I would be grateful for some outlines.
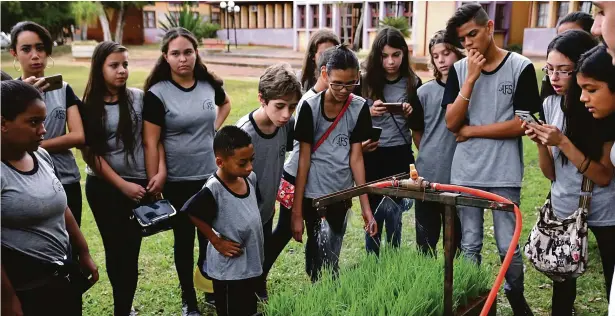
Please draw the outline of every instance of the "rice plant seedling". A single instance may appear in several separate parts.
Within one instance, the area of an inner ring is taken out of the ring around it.
[[[299,292],[286,290],[270,295],[268,303],[265,307],[265,316],[288,315],[312,315],[316,316],[353,315],[442,315],[444,264],[443,260],[423,255],[413,248],[403,247],[399,249],[383,248],[379,258],[373,255],[367,255],[354,267],[342,269],[336,278],[328,270],[324,270],[319,281],[312,285],[308,285]],[[454,290],[453,297],[455,308],[467,304],[470,300],[486,293],[489,289],[493,279],[486,268],[482,268],[462,258],[457,258],[455,262],[454,275]]]

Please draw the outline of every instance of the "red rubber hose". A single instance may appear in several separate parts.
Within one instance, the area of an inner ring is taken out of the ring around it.
[[[480,314],[482,316],[486,316],[491,308],[504,278],[507,270],[512,260],[522,229],[522,217],[519,208],[509,200],[505,198],[495,194],[481,190],[452,185],[434,183],[430,185],[435,190],[453,192],[459,192],[468,194],[503,203],[509,203],[514,205],[514,211],[516,220],[515,229],[512,239],[503,262],[496,279],[483,308]]]

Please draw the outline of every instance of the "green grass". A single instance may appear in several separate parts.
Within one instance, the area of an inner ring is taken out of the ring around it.
[[[177,315],[180,311],[180,294],[173,259],[173,240],[172,233],[166,232],[151,237],[145,238],[142,245],[140,259],[140,277],[134,305],[141,315]],[[82,229],[101,272],[101,280],[84,297],[84,315],[112,315],[112,291],[105,271],[104,252],[99,233],[84,195],[83,221]],[[532,226],[536,219],[535,207],[541,205],[549,189],[549,183],[539,170],[536,146],[524,138],[525,177],[523,183],[521,209],[523,213],[524,227],[520,243],[524,243]],[[303,245],[291,241],[279,258],[270,274],[268,286],[271,294],[283,291],[303,292],[309,286],[310,282],[304,271],[304,254]],[[579,315],[606,315],[607,307],[602,270],[595,241],[591,235],[590,246],[589,269],[578,281],[576,306]],[[358,203],[354,203],[353,213],[350,218],[340,261],[341,269],[353,266],[364,260],[365,254],[362,221],[358,208]],[[257,82],[251,81],[226,80],[225,88],[232,101],[232,111],[226,122],[231,125],[239,118],[257,107]],[[551,300],[551,281],[534,270],[526,261],[526,274],[525,278],[526,296],[534,312],[538,315],[549,315]],[[493,236],[493,226],[491,216],[489,211],[485,221],[485,243],[483,251],[483,265],[494,277],[500,265]],[[78,96],[82,95],[88,75],[88,67],[74,66],[57,66],[47,74],[62,73],[66,81],[70,83]],[[404,247],[415,247],[414,215],[412,210],[404,214],[402,243]],[[134,69],[130,73],[129,86],[141,87],[147,74],[146,70]],[[502,292],[498,299],[498,315],[513,315]],[[1,66],[13,76],[17,75],[12,66],[12,59],[3,59]],[[202,310],[207,315],[213,315],[215,311],[202,305]],[[78,160],[81,171],[85,167],[80,155]],[[537,71],[537,80],[543,76]]]
[[[325,270],[320,281],[313,285],[306,284],[300,293],[293,290],[284,290],[271,295],[265,310],[267,316],[314,315],[405,315],[412,316],[442,315],[443,311],[442,300],[443,300],[442,281],[444,276],[442,260],[422,255],[413,247],[405,246],[397,251],[384,249],[379,259],[375,255],[363,256],[355,266],[342,268],[338,279]],[[465,305],[473,299],[488,292],[493,278],[486,269],[462,258],[455,261],[453,301],[455,308]]]

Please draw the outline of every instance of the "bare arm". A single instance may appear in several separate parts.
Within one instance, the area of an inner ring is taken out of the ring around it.
[[[554,160],[550,148],[541,144],[537,144],[538,148],[539,160],[539,166],[544,176],[550,180],[555,182],[556,178],[554,164]]]
[[[458,130],[458,134],[466,138],[478,138],[501,139],[509,139],[519,137],[525,135],[525,130],[521,127],[522,121],[516,117],[513,120],[478,126],[471,126],[465,125]]]
[[[158,173],[160,164],[160,152],[159,147],[161,131],[161,127],[148,121],[144,121],[143,130],[143,140],[145,155],[145,161],[146,171],[148,179],[150,179]]]
[[[225,98],[225,99],[223,104],[218,106],[216,111],[217,111],[216,121],[215,119],[214,127],[216,131],[220,129],[222,125],[230,113],[231,109],[231,102],[228,96],[228,94]]]
[[[237,257],[242,255],[243,251],[240,244],[230,241],[224,239],[220,237],[215,233],[210,225],[204,221],[194,216],[189,215],[190,219],[200,232],[204,234],[215,249],[223,255],[229,257]]]
[[[598,185],[604,187],[608,186],[612,181],[614,174],[614,167],[610,160],[610,149],[613,145],[613,142],[608,142],[603,145],[603,154],[600,161],[590,160],[588,168],[583,174],[584,175]],[[585,167],[580,165],[585,161],[586,157],[579,149],[574,146],[570,140],[566,137],[558,147],[569,159],[569,163],[572,163],[579,168]]]
[[[42,141],[41,146],[49,152],[53,153],[70,149],[75,147],[79,148],[85,143],[85,139],[83,125],[77,105],[73,105],[67,109],[66,113],[67,117],[68,133],[64,135]]]
[[[93,169],[96,174],[100,176],[105,180],[110,183],[117,188],[120,188],[125,181],[111,168],[104,158],[96,155],[90,156],[88,153],[90,149],[86,146],[81,148],[83,158],[91,169]],[[91,156],[93,158],[87,158]]]
[[[357,186],[365,184],[365,172],[363,154],[361,143],[360,142],[351,144],[350,157],[350,166],[353,176],[354,181]],[[359,196],[362,211],[362,215],[365,223],[365,228],[372,237],[377,233],[377,225],[373,225],[374,221],[373,214],[369,202],[367,194],[364,194]]]
[[[302,206],[304,193],[311,162],[311,151],[312,145],[305,142],[300,142],[299,157],[297,174],[295,184],[295,191],[292,212],[292,226],[293,238],[297,241],[301,242],[303,233],[303,217],[302,213],[303,211]]]
[[[68,233],[73,249],[77,250],[79,254],[79,263],[84,271],[88,271],[91,275],[90,282],[94,283],[98,281],[99,277],[98,269],[96,265],[92,259],[90,255],[88,245],[72,213],[68,207],[67,207],[65,211],[65,221],[66,229]]]
[[[416,148],[420,150],[420,144],[422,139],[423,133],[423,131],[413,130],[412,132],[412,136],[414,144],[415,144]]]
[[[469,101],[464,100],[461,96],[458,95],[453,103],[449,104],[447,107],[445,117],[447,127],[451,132],[456,133],[460,130],[465,121],[469,105]],[[460,94],[469,99],[471,97],[472,91],[474,87],[475,81],[468,78],[464,83],[460,91]]]

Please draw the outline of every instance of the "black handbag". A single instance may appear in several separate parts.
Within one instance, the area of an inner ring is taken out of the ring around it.
[[[133,209],[133,217],[143,237],[151,236],[160,232],[168,230],[171,228],[171,220],[177,213],[175,209],[169,201],[163,198],[162,193],[157,196],[153,197],[148,201],[144,202],[142,201],[138,206]]]

